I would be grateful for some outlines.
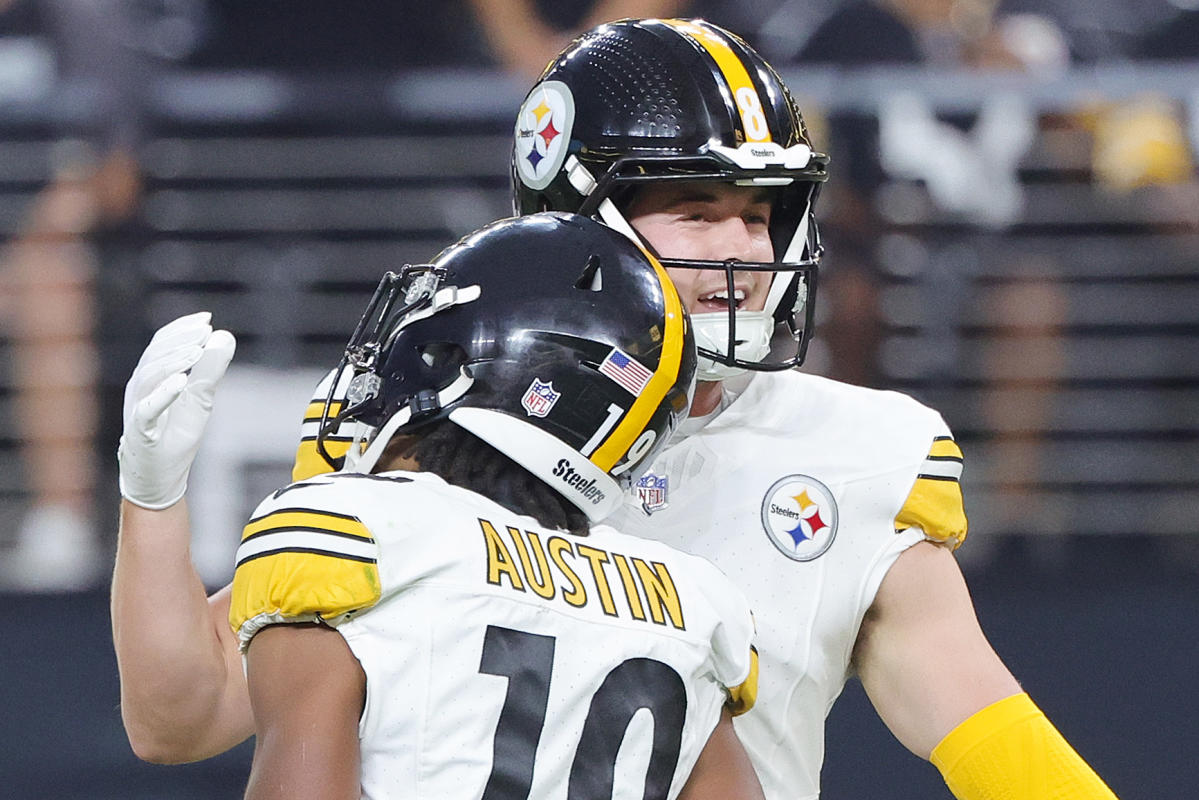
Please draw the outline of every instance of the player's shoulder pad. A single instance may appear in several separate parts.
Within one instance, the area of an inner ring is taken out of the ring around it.
[[[281,489],[263,501],[245,526],[236,559],[229,620],[243,650],[257,631],[268,625],[280,623],[321,622],[335,626],[354,613],[373,606],[381,598],[377,541],[357,513],[354,481],[348,476],[322,476]]]

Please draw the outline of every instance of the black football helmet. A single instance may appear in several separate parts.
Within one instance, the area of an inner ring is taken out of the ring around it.
[[[782,370],[802,363],[812,328],[816,273],[822,250],[812,211],[821,183],[826,180],[828,158],[813,149],[797,105],[773,68],[752,48],[734,34],[703,20],[620,20],[599,26],[578,38],[551,63],[523,102],[516,123],[511,165],[514,206],[518,215],[549,209],[591,215],[641,241],[620,211],[630,191],[649,181],[716,181],[776,188],[770,226],[775,255],[774,263],[671,259],[655,252],[665,267],[724,270],[730,298],[734,297],[733,270],[776,272],[764,312],[738,312],[731,301],[728,313],[694,314],[701,379],[720,379],[744,370]]]
[[[321,440],[357,423],[358,431],[341,468],[369,472],[392,436],[444,417],[463,427],[525,467],[597,521],[619,506],[623,489],[642,471],[688,411],[696,366],[693,335],[677,293],[661,264],[619,233],[580,215],[546,213],[498,221],[462,239],[425,265],[411,265],[384,277],[345,351],[338,380],[331,381],[317,447],[333,463]]]

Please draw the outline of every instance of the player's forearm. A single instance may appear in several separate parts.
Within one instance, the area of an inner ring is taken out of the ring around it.
[[[221,605],[210,606],[204,587],[189,559],[190,532],[186,506],[182,501],[162,511],[149,511],[123,501],[119,542],[112,591],[112,620],[114,644],[120,675],[122,717],[132,747],[140,758],[157,762],[194,761],[223,751],[245,738],[252,731],[244,680],[229,641],[220,637]]]
[[[932,752],[931,761],[941,772],[948,787],[958,800],[1039,800],[1044,797],[1059,800],[1116,800],[1115,794],[1062,736],[1026,694],[1020,693],[988,706],[971,716],[947,735]]]

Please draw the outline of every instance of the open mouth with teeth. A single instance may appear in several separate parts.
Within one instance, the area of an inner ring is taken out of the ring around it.
[[[692,313],[719,312],[727,312],[730,305],[730,297],[727,288],[701,294],[697,299],[697,304]],[[732,302],[736,310],[741,310],[747,294],[743,289],[737,288],[734,292]]]

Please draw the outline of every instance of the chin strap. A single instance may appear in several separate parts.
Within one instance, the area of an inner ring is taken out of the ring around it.
[[[727,347],[729,332],[729,317],[723,311],[690,315],[697,347],[700,351],[697,370],[697,380],[706,381],[725,380],[746,373],[746,368],[727,365],[704,355],[702,351],[723,353]],[[738,339],[734,356],[745,361],[759,361],[769,354],[774,324],[772,315],[765,311],[737,311],[735,322]]]

